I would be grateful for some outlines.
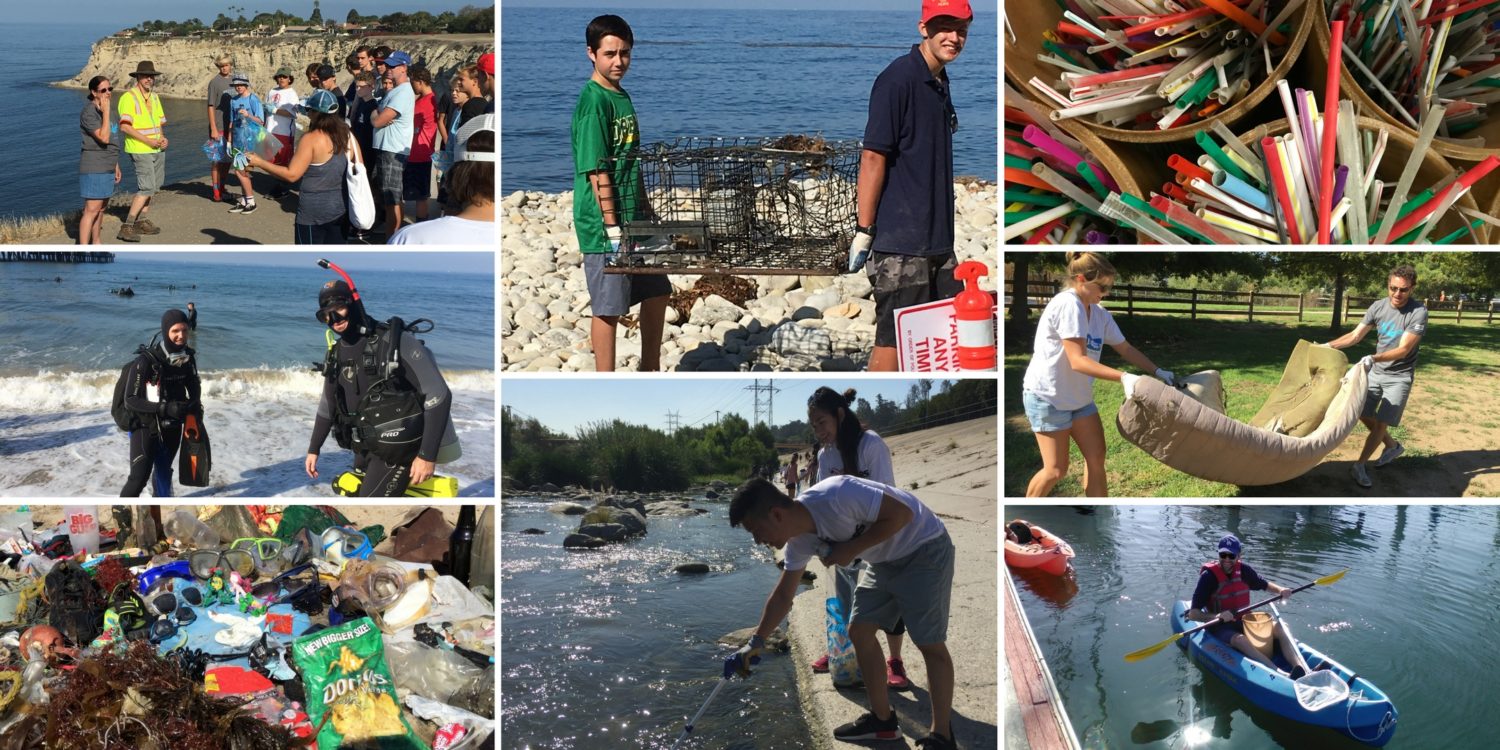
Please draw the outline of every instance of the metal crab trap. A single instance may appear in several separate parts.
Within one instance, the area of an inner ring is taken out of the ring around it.
[[[610,259],[608,273],[665,274],[669,273],[840,274],[856,224],[856,186],[861,148],[859,140],[830,141],[816,136],[790,135],[777,138],[684,138],[645,146],[630,157],[611,157],[600,166],[613,171],[614,161],[623,158],[638,159],[641,179],[634,184],[617,186],[622,205],[636,205],[635,219],[622,219],[623,249]]]

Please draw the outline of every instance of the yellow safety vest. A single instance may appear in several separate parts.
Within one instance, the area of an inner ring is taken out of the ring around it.
[[[131,88],[120,98],[117,109],[121,120],[130,119],[133,127],[142,135],[154,138],[159,137],[163,134],[166,119],[159,95],[143,94],[139,88]],[[162,150],[151,147],[139,139],[126,135],[125,140],[125,152],[130,153],[157,153]]]

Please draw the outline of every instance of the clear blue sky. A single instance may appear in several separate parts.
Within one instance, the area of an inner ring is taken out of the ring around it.
[[[261,12],[275,12],[279,10],[306,18],[312,14],[313,0],[255,0],[232,3],[206,3],[201,0],[155,0],[149,3],[132,3],[115,0],[73,0],[60,4],[20,2],[6,2],[6,22],[38,22],[92,24],[108,23],[120,28],[155,19],[180,21],[196,17],[208,24],[220,13],[233,17],[244,14],[248,19]],[[332,2],[320,1],[321,13],[325,19],[343,21],[352,7],[364,15],[383,15],[395,12],[411,12],[425,10],[435,15],[447,10],[455,11],[467,4],[487,8],[495,3],[480,0],[441,2],[402,0],[339,0]],[[231,12],[230,6],[245,9]]]
[[[314,265],[320,257],[342,265],[354,265],[352,258],[357,258],[360,267],[376,270],[453,272],[469,274],[494,275],[494,252],[488,251],[467,253],[449,252],[406,252],[376,251],[354,252],[331,248],[317,253],[297,252],[237,252],[215,251],[187,252],[124,252],[119,255],[154,261],[167,261],[188,259],[196,263],[217,263],[305,268]]]
[[[694,9],[704,8],[743,9],[747,7],[745,3],[736,1],[730,2],[707,0],[615,0],[604,5],[591,0],[516,0],[504,3],[511,7],[600,7],[602,12],[635,8],[671,8]],[[817,10],[875,10],[890,11],[909,10],[919,15],[920,0],[823,0],[815,5]],[[761,0],[753,4],[754,9],[773,9],[804,10],[809,9],[809,3],[804,0]],[[970,0],[972,9],[978,13],[993,14],[997,12],[998,4],[992,0]]]
[[[713,423],[715,409],[726,415],[734,412],[751,421],[754,415],[754,393],[746,389],[755,379],[741,376],[709,379],[676,377],[615,377],[605,379],[596,377],[534,378],[505,377],[500,384],[502,405],[533,418],[555,431],[571,434],[578,428],[594,421],[616,419],[666,430],[668,410],[678,413],[681,427]],[[773,382],[780,390],[774,394],[774,422],[778,425],[806,419],[806,400],[819,387],[825,385],[838,391],[855,388],[858,396],[873,403],[879,393],[889,400],[903,403],[914,379],[839,378],[817,375],[813,376],[762,378],[760,383]]]

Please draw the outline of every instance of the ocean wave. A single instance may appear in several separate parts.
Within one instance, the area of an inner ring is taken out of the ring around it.
[[[45,370],[35,375],[0,377],[0,412],[46,413],[69,409],[108,409],[120,371],[98,371],[55,373]],[[281,401],[316,399],[322,392],[323,378],[309,368],[260,368],[200,371],[204,399],[236,400],[247,398]],[[493,394],[495,387],[494,372],[489,370],[456,370],[442,372],[451,391],[477,391]]]

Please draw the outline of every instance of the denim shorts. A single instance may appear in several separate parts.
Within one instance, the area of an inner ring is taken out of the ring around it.
[[[81,197],[86,200],[107,200],[112,196],[116,185],[114,172],[80,173],[79,180]]]
[[[1040,396],[1028,391],[1023,393],[1023,403],[1025,412],[1033,431],[1038,433],[1053,432],[1069,429],[1075,420],[1098,413],[1097,405],[1093,403],[1076,410],[1064,410],[1056,408]]]

